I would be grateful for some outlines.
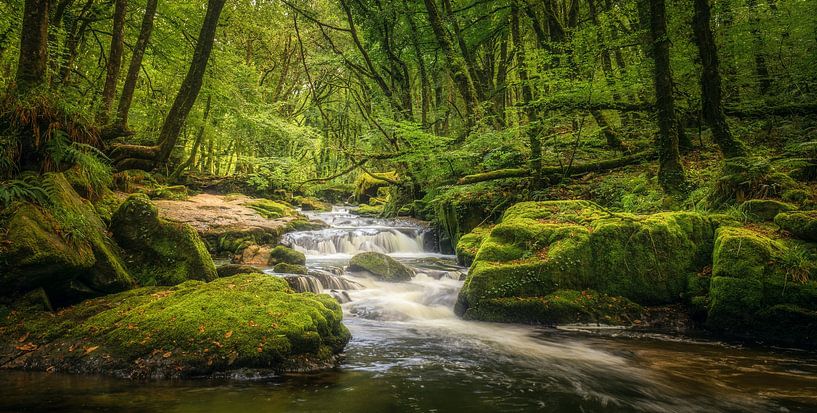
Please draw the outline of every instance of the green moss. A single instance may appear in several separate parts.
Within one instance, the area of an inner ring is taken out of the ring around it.
[[[158,211],[146,195],[136,194],[130,196],[115,213],[112,219],[111,229],[117,242],[125,251],[128,257],[129,266],[142,285],[174,285],[190,279],[210,281],[217,278],[215,266],[207,249],[195,230],[190,225],[164,220],[158,216]]]
[[[394,282],[407,281],[411,279],[414,275],[413,271],[401,263],[386,255],[375,252],[366,252],[355,255],[351,260],[348,267],[350,271],[366,271],[384,281]]]
[[[325,223],[317,220],[312,221],[304,219],[297,219],[287,223],[286,227],[284,232],[299,231],[307,231],[323,229],[329,226]]]
[[[307,266],[303,265],[286,263],[287,262],[281,262],[274,265],[273,269],[276,273],[291,274],[299,274],[304,275],[308,274]]]
[[[370,199],[378,197],[378,189],[391,185],[390,181],[399,181],[399,177],[395,171],[388,171],[390,172],[374,173],[370,174],[366,173],[361,173],[355,182],[354,196],[358,203],[368,204]]]
[[[483,241],[488,235],[493,227],[494,226],[482,226],[476,228],[469,233],[460,237],[456,247],[456,255],[459,264],[466,266],[470,266],[474,259]]]
[[[280,245],[271,249],[269,257],[268,265],[274,265],[279,263],[283,263],[297,265],[305,265],[306,261],[305,255],[302,252]]]
[[[789,232],[796,237],[808,241],[817,242],[817,211],[798,211],[796,212],[785,212],[781,213],[775,217],[775,223],[782,229]]]
[[[48,174],[43,178],[44,184],[50,188],[52,204],[46,209],[30,204],[23,204],[18,207],[9,220],[4,242],[0,242],[0,290],[3,295],[13,295],[41,287],[45,288],[55,305],[61,306],[87,298],[131,288],[134,282],[123,263],[119,249],[109,238],[104,224],[91,203],[81,198],[62,174]]]
[[[781,244],[749,229],[734,227],[722,227],[717,230],[713,253],[713,263],[712,270],[713,276],[724,276],[729,277],[762,279],[769,270],[774,255],[782,248]]]
[[[542,297],[515,297],[491,299],[484,302],[477,308],[470,308],[464,313],[464,318],[498,322],[510,322],[553,325],[584,323],[595,323],[611,325],[630,325],[635,320],[641,318],[643,310],[640,306],[623,297],[611,296],[591,290],[582,291],[568,290],[559,290]]]
[[[363,216],[378,217],[383,215],[384,211],[384,207],[382,204],[378,205],[372,205],[362,204],[354,211],[359,215]]]
[[[185,200],[189,197],[189,193],[188,188],[183,185],[174,185],[172,186],[158,186],[147,191],[148,196],[152,199],[184,200]]]
[[[710,261],[714,226],[708,218],[698,213],[677,212],[646,215],[612,214],[587,201],[520,202],[505,211],[502,222],[496,225],[482,242],[460,295],[459,313],[481,305],[486,300],[516,297],[544,297],[560,289],[582,290],[592,289],[604,294],[624,297],[643,305],[664,304],[678,302],[687,290],[688,274],[698,272]]]
[[[248,274],[219,279],[207,284],[192,280],[170,288],[149,287],[84,302],[54,315],[49,313],[19,313],[1,327],[14,333],[3,336],[13,339],[29,332],[31,341],[40,346],[26,358],[34,366],[54,366],[59,370],[79,371],[113,374],[120,370],[135,372],[136,377],[197,375],[237,368],[266,368],[282,371],[305,366],[304,362],[325,363],[342,350],[351,335],[341,323],[342,311],[336,301],[329,296],[306,293],[293,293],[283,279],[261,274]]]
[[[752,219],[758,221],[772,221],[778,213],[791,211],[797,209],[795,206],[787,203],[774,200],[764,199],[753,199],[744,202],[741,206],[741,209]]]
[[[298,214],[292,207],[281,202],[272,201],[267,199],[255,199],[243,205],[254,210],[267,219],[275,219],[283,217],[294,216]]]
[[[220,278],[228,277],[240,274],[263,273],[263,271],[256,267],[248,265],[232,264],[226,264],[218,267],[217,269],[217,273]]]
[[[331,211],[332,207],[330,204],[323,202],[316,198],[310,197],[296,196],[292,198],[293,203],[298,206],[304,211]]]

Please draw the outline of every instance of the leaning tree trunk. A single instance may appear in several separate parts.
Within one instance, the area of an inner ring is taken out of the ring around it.
[[[152,32],[154,16],[155,16],[158,0],[148,0],[146,6],[145,12],[142,23],[139,36],[133,50],[129,66],[118,105],[115,123],[117,129],[122,131],[123,133],[128,130],[128,115],[139,74],[143,57]]]
[[[673,96],[673,84],[671,72],[669,47],[670,43],[667,37],[667,26],[665,0],[643,0],[648,4],[644,6],[650,12],[648,17],[650,49],[654,62],[654,82],[656,98],[656,106],[659,128],[659,133],[656,144],[659,156],[659,181],[666,192],[680,192],[684,189],[686,180],[684,170],[680,160],[678,125],[676,120]]]
[[[162,164],[167,162],[176,143],[181,129],[197,97],[203,82],[203,78],[214,41],[218,20],[226,0],[209,0],[207,11],[194,53],[192,63],[161,129],[159,140],[159,149],[155,160],[157,164]]]
[[[694,7],[693,28],[702,66],[701,83],[701,89],[703,117],[712,130],[713,138],[726,158],[746,156],[746,148],[742,142],[734,138],[727,123],[722,104],[722,84],[719,69],[719,59],[716,46],[710,24],[711,14],[708,0],[694,0]]]
[[[107,124],[111,109],[116,92],[120,71],[123,51],[124,51],[124,30],[127,7],[127,0],[116,0],[113,18],[113,25],[111,42],[109,56],[107,63],[106,74],[106,80],[103,88],[102,97],[102,107],[98,115],[98,121],[102,124]]]
[[[46,81],[47,59],[47,40],[49,17],[49,0],[26,0],[25,2],[21,35],[19,58],[16,76],[16,85],[17,91],[21,96],[32,89],[42,85]]]
[[[526,128],[531,151],[530,167],[533,185],[537,186],[541,185],[542,156],[541,151],[541,143],[539,139],[539,128],[532,126],[538,124],[535,110],[531,104],[532,96],[526,63],[526,53],[523,40],[520,32],[519,11],[519,0],[513,0],[511,8],[511,32],[515,50],[518,69],[518,74],[521,86],[522,103],[525,107],[528,124]]]
[[[179,165],[172,176],[175,180],[189,167],[194,163],[200,146],[204,137],[211,107],[211,95],[208,94],[206,102],[201,126],[198,131],[198,133],[192,146],[190,155],[186,161]]]

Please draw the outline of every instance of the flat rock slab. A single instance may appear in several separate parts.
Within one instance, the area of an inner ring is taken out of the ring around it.
[[[153,201],[159,210],[160,216],[166,219],[189,224],[193,227],[204,237],[210,237],[228,233],[243,232],[262,232],[278,234],[282,233],[287,224],[297,217],[283,217],[275,219],[267,219],[254,210],[244,205],[253,200],[254,198],[242,195],[225,195],[199,194],[184,200],[159,200]]]

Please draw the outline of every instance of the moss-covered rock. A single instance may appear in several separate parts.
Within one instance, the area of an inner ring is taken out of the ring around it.
[[[455,252],[459,264],[467,267],[472,264],[482,242],[489,234],[493,227],[494,226],[481,226],[474,229],[469,233],[461,237],[457,243]]]
[[[791,211],[797,209],[794,205],[779,201],[767,199],[753,199],[744,202],[741,206],[741,208],[751,219],[761,221],[772,221],[778,213]]]
[[[715,226],[705,215],[689,212],[672,212],[648,215],[612,214],[587,201],[521,202],[508,209],[502,220],[482,242],[460,295],[456,311],[470,318],[477,318],[483,313],[479,307],[488,300],[519,297],[546,297],[556,291],[564,289],[583,291],[590,289],[613,296],[620,296],[642,305],[658,305],[678,302],[687,290],[688,274],[698,272],[709,263]]]
[[[511,322],[531,324],[557,325],[583,323],[596,323],[610,325],[629,325],[642,317],[643,309],[638,305],[623,297],[611,296],[591,290],[580,291],[570,290],[558,290],[543,297],[513,297],[490,299],[482,303],[478,308],[467,312],[465,318],[497,322]]]
[[[365,271],[384,281],[392,282],[409,281],[414,275],[413,271],[401,263],[384,254],[373,252],[365,252],[354,255],[350,261],[348,269],[355,272],[361,271]]]
[[[270,253],[268,264],[273,265],[280,263],[284,263],[296,265],[304,265],[306,261],[305,255],[301,252],[285,246],[280,245],[273,248]]]
[[[789,232],[797,238],[808,241],[817,242],[817,211],[798,211],[796,212],[786,212],[778,214],[775,218],[775,223],[782,229]]]
[[[18,308],[0,322],[0,354],[3,360],[12,360],[3,367],[114,375],[134,378],[199,376],[241,368],[254,368],[280,372],[331,366],[351,336],[341,322],[342,310],[331,296],[306,293],[294,293],[283,279],[262,274],[248,274],[220,279],[206,284],[199,281],[188,281],[173,287],[147,287],[84,302],[55,314]]]
[[[289,274],[297,274],[304,275],[308,274],[308,268],[304,265],[294,264],[283,262],[281,262],[274,265],[273,269],[276,273]]]
[[[373,173],[372,174],[364,173],[360,174],[356,180],[355,183],[354,197],[357,202],[363,204],[369,204],[370,200],[377,197],[379,189],[393,185],[389,182],[399,181],[399,177],[395,171],[389,171],[391,172]]]
[[[262,269],[252,266],[248,265],[232,264],[226,264],[218,267],[217,269],[217,273],[220,278],[228,277],[241,274],[263,273]]]
[[[817,259],[817,247],[801,244],[790,240],[774,239],[748,228],[719,228],[713,256],[713,275],[709,288],[706,324],[708,328],[731,336],[804,347],[817,347],[817,282],[809,280],[811,276],[817,276],[814,266],[807,265]],[[794,260],[790,258],[795,252],[803,253]]]
[[[44,288],[55,305],[60,306],[88,298],[132,288],[135,284],[121,258],[119,247],[108,237],[106,227],[91,204],[79,196],[62,174],[48,174],[42,178],[51,190],[51,206],[44,208],[30,204],[19,204],[8,222],[8,228],[0,243],[0,295],[8,296],[23,293],[40,287]]]
[[[189,196],[189,192],[187,187],[183,185],[173,185],[169,186],[157,186],[145,192],[152,199],[181,200],[186,200]]]
[[[134,194],[129,197],[116,212],[112,218],[111,229],[115,240],[124,250],[128,258],[128,264],[135,278],[143,285],[174,285],[191,279],[209,281],[217,278],[216,268],[206,247],[195,230],[189,225],[165,220],[159,217],[157,209],[145,194]]]
[[[331,211],[333,206],[318,199],[313,197],[296,196],[292,198],[293,204],[297,205],[304,211]]]
[[[254,210],[267,219],[275,219],[285,217],[293,216],[297,215],[296,211],[290,206],[280,201],[274,201],[266,199],[253,199],[252,201],[248,202],[244,205]]]
[[[355,211],[355,213],[361,216],[374,217],[378,217],[383,216],[384,212],[384,205],[382,204],[375,205],[361,204]]]

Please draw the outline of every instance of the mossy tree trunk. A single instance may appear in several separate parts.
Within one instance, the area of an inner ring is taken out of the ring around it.
[[[19,54],[16,78],[17,93],[22,95],[33,89],[38,87],[45,83],[47,66],[47,39],[49,19],[49,0],[25,0]]]
[[[526,64],[526,52],[523,40],[520,31],[519,6],[519,0],[513,0],[511,7],[511,32],[517,61],[522,100],[521,104],[525,107],[528,124],[526,130],[531,152],[530,166],[533,185],[538,186],[541,182],[542,158],[541,149],[541,143],[539,139],[539,129],[535,108],[530,104],[533,98],[528,75],[528,70]]]
[[[226,0],[209,0],[206,15],[198,38],[191,65],[161,129],[159,140],[160,144],[155,160],[157,165],[166,163],[170,157],[172,151],[175,146],[182,127],[197,97],[202,85],[204,73],[208,62],[214,41],[218,21]]]
[[[659,128],[659,132],[656,142],[659,158],[659,181],[666,192],[682,192],[686,184],[685,171],[680,161],[679,140],[679,124],[676,118],[673,94],[673,84],[670,60],[670,43],[668,38],[667,27],[666,8],[664,0],[643,0],[640,6],[649,34],[648,39],[649,45],[648,50],[654,61],[653,69],[656,107]]]
[[[710,127],[715,141],[726,158],[746,156],[746,148],[743,143],[732,135],[724,113],[722,101],[722,83],[719,70],[720,64],[716,45],[710,24],[711,14],[709,0],[694,0],[694,7],[693,28],[702,66],[701,81],[701,91],[703,118]]]

